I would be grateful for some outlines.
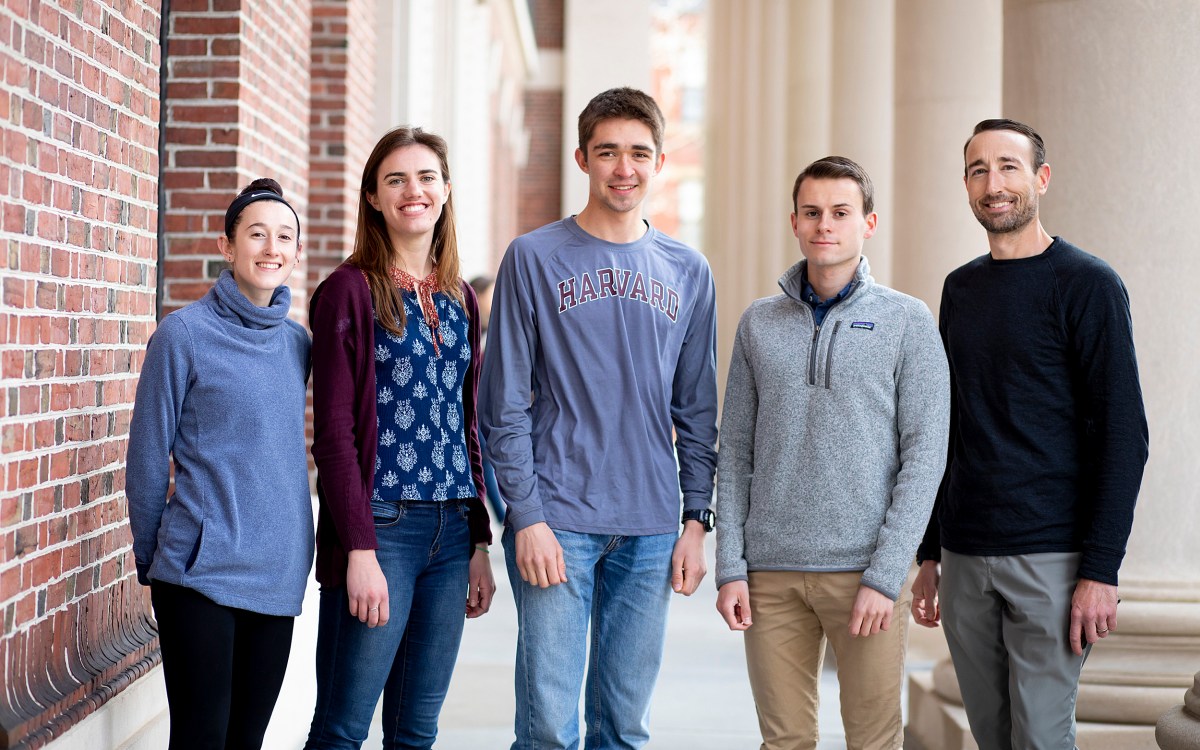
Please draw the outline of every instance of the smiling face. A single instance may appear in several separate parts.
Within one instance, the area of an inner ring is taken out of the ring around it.
[[[857,266],[865,240],[873,235],[877,221],[876,213],[863,214],[863,195],[857,183],[849,178],[809,178],[803,179],[796,197],[797,211],[791,215],[791,226],[810,268],[824,272],[853,271]]]
[[[975,135],[967,146],[965,155],[966,167],[964,178],[971,208],[978,221],[991,234],[1005,234],[1019,231],[1027,227],[1038,217],[1040,196],[1044,194],[1049,183],[1050,167],[1044,163],[1035,170],[1033,166],[1033,145],[1025,135],[1009,130],[988,130]]]
[[[218,243],[221,253],[230,264],[234,278],[240,291],[254,304],[261,307],[267,307],[275,290],[286,282],[302,254],[295,214],[288,206],[278,201],[266,199],[254,202],[244,208],[237,219],[233,238],[219,237]]]
[[[586,152],[576,149],[576,161],[580,168],[589,175],[589,208],[613,214],[626,214],[639,208],[649,191],[653,178],[661,171],[665,156],[656,152],[653,135],[649,127],[641,121],[630,119],[606,119],[595,126]]]
[[[431,243],[434,231],[450,193],[450,184],[444,180],[437,155],[425,145],[413,144],[396,149],[383,159],[377,172],[375,191],[367,195],[370,205],[382,214],[389,235],[395,245],[409,245],[415,240]]]

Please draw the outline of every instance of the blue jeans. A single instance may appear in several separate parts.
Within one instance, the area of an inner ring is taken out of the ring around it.
[[[371,629],[350,614],[345,586],[321,590],[316,661],[317,702],[306,748],[359,748],[366,738],[379,696],[383,694],[384,748],[431,748],[436,738],[438,718],[450,681],[464,628],[470,546],[465,503],[455,500],[446,503],[405,501],[373,504],[378,545],[377,558],[387,580],[390,616],[387,624]]]
[[[590,644],[585,703],[586,748],[610,750],[643,747],[648,741],[649,704],[661,662],[670,594],[670,562],[677,535],[619,536],[553,531],[563,549],[568,582],[545,589],[523,582],[516,567],[514,531],[506,527],[503,543],[517,611],[519,628],[515,672],[516,709],[514,750],[575,750],[579,745],[579,699],[585,668],[585,655]]]

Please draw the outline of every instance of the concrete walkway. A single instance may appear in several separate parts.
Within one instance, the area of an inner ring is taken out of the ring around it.
[[[715,591],[712,581],[712,537],[709,541],[709,575],[693,597],[674,597],[670,616],[666,652],[653,703],[650,747],[671,750],[754,750],[760,742],[744,659],[741,634],[730,633],[715,611]],[[499,591],[490,613],[481,618],[468,621],[452,685],[441,717],[438,750],[501,750],[511,745],[514,702],[512,689],[516,631],[516,617],[500,544],[495,544],[491,556]],[[302,615],[298,620],[287,677],[264,746],[268,750],[293,750],[304,745],[315,696],[313,657],[315,652],[317,597],[315,583],[311,583]],[[818,750],[838,750],[844,747],[835,673],[827,668],[822,678],[820,720],[822,737]],[[382,746],[378,715],[365,748]],[[910,663],[910,668],[929,668],[929,663]]]

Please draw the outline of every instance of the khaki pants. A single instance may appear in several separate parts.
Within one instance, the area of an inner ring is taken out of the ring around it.
[[[803,750],[817,747],[818,684],[826,640],[831,644],[837,659],[842,715],[848,750],[877,750],[902,748],[901,692],[911,591],[906,587],[895,607],[890,629],[869,637],[851,637],[848,632],[850,612],[860,586],[861,572],[814,573],[769,571],[748,573],[752,624],[745,636],[748,670],[763,739],[762,750]]]

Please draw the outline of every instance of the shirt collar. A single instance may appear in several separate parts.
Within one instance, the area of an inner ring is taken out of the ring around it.
[[[825,304],[831,304],[840,301],[848,295],[857,280],[857,277],[851,279],[849,283],[844,287],[833,297],[827,300],[822,301],[817,294],[809,282],[806,267],[802,272],[802,296],[805,301],[812,305]]]

